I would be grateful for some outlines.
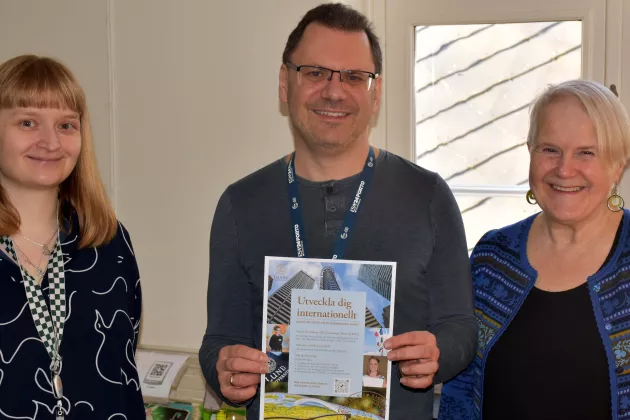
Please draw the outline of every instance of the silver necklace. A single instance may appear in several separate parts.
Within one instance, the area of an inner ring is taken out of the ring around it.
[[[35,265],[29,258],[21,248],[14,242],[15,247],[24,258],[25,262],[36,270],[37,275],[36,280],[40,280],[43,276],[46,270],[41,268],[41,263],[43,259],[44,255],[43,253],[41,257],[38,265]]]
[[[27,237],[21,233],[20,234],[21,238],[22,237],[29,242],[42,248],[43,254],[47,256],[51,256],[54,250],[54,248],[49,248],[48,245],[55,237],[56,233],[57,235],[57,229],[53,234],[50,239],[43,244],[41,244]]]

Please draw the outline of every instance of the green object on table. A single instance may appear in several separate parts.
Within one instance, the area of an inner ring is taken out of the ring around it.
[[[192,420],[193,412],[193,407],[191,404],[181,403],[170,403],[168,404],[145,404],[145,412],[147,420]]]

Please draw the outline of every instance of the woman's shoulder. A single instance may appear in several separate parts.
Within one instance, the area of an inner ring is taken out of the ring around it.
[[[126,254],[134,255],[134,251],[131,239],[131,235],[124,225],[120,220],[116,220],[117,227],[114,236],[108,241],[102,244],[94,247],[99,251],[103,252],[114,251],[119,253]]]
[[[471,256],[472,259],[480,253],[497,252],[519,252],[523,242],[523,237],[527,235],[533,221],[538,214],[537,213],[512,224],[499,228],[487,231],[479,240],[473,249]]]
[[[523,234],[524,230],[528,230],[538,213],[518,221],[512,224],[490,230],[483,235],[479,242],[479,243],[483,243],[485,241],[491,241],[501,237],[511,238],[515,239],[520,237]]]
[[[622,218],[620,223],[621,223],[619,234],[619,244],[623,249],[630,250],[630,209],[624,209]]]
[[[107,267],[110,272],[115,272],[126,273],[125,276],[138,277],[139,275],[135,253],[129,232],[121,222],[116,220],[117,227],[114,236],[109,240],[99,245],[81,245],[81,235],[80,230],[73,230],[66,237],[63,243],[64,252],[71,257],[68,263],[71,268],[89,266],[98,268],[102,271]]]
[[[117,230],[115,236],[106,244],[99,247],[102,252],[107,253],[115,253],[118,259],[128,262],[133,262],[135,267],[135,253],[130,234],[123,223],[117,220]]]
[[[115,237],[114,235],[114,240],[123,241],[130,249],[132,246],[131,241],[131,237],[130,233],[125,226],[121,221],[117,219],[116,221],[117,223],[117,229]]]
[[[615,264],[608,266],[613,271],[627,271],[628,267],[628,257],[630,254],[630,210],[624,208],[623,212],[623,216],[617,229],[617,233],[613,244],[614,248],[608,258],[615,261]]]
[[[107,234],[110,238],[100,238],[96,234],[95,244],[84,246],[80,245],[85,236],[87,227],[83,223],[82,218],[73,205],[67,201],[63,201],[61,205],[62,223],[60,227],[63,233],[62,238],[63,241],[74,244],[74,248],[69,251],[75,251],[86,248],[108,249],[121,247],[127,248],[133,256],[133,250],[130,233],[122,222],[118,218],[106,221],[108,227],[103,229],[103,223],[92,226],[99,226],[102,232],[105,229],[109,232],[115,232],[113,235]],[[115,223],[115,231],[113,226],[109,223]],[[92,237],[95,235],[87,235]]]

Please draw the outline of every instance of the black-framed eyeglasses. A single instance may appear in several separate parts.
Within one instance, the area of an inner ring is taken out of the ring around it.
[[[347,413],[333,413],[312,417],[269,417],[265,416],[264,419],[267,420],[320,420],[318,419],[325,420],[349,420],[351,417],[351,415]]]
[[[365,86],[367,90],[370,90],[373,81],[379,77],[379,74],[371,72],[359,70],[335,70],[319,66],[307,65],[297,65],[288,61],[284,64],[289,68],[296,70],[304,79],[313,84],[320,83],[326,81],[331,81],[334,73],[339,73],[340,81],[341,82],[353,87],[361,87]]]

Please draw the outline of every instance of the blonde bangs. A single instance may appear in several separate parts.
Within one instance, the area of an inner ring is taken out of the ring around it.
[[[0,109],[24,108],[28,107],[43,108],[70,109],[81,115],[86,111],[86,101],[84,93],[72,75],[59,63],[51,59],[34,56],[20,56],[6,62],[0,67]]]

